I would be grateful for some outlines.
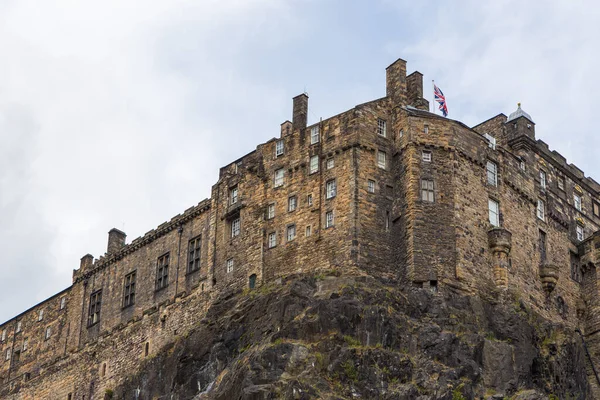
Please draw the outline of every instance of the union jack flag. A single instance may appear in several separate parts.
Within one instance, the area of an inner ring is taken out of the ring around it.
[[[443,93],[434,83],[434,98],[439,104],[439,109],[442,113],[445,118],[448,114],[448,110],[446,101]]]

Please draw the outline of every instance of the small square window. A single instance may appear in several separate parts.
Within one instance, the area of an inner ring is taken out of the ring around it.
[[[574,207],[579,211],[583,210],[582,209],[582,198],[579,194],[575,193],[573,195]]]
[[[277,241],[276,232],[270,232],[268,236],[268,248],[272,248],[276,247],[277,243]]]
[[[317,126],[313,126],[311,129],[311,144],[315,144],[319,142],[320,140],[320,132],[318,124]]]
[[[386,153],[382,151],[378,151],[377,154],[377,164],[379,168],[386,169],[387,166]]]
[[[422,151],[422,160],[425,162],[431,162],[432,160],[432,155],[431,151],[424,151],[426,150]]]
[[[325,227],[328,228],[333,226],[334,224],[334,215],[333,211],[329,211],[327,212],[326,213],[326,223]]]
[[[539,199],[538,198],[537,209],[536,213],[538,218],[542,220],[545,221],[545,203],[543,200]]]
[[[278,157],[283,155],[284,153],[284,140],[278,140],[276,143],[276,147],[275,156]]]
[[[236,237],[240,235],[240,218],[238,217],[231,222],[231,236],[232,238]]]
[[[272,204],[268,204],[267,209],[267,219],[273,219],[275,216],[275,203],[270,203]]]
[[[296,196],[292,196],[288,198],[288,212],[291,212],[296,210],[297,206],[297,198]]]
[[[312,230],[310,225],[308,226],[306,226],[305,235],[306,237],[310,237],[312,233]]]
[[[382,119],[378,119],[377,124],[377,134],[380,136],[386,137],[387,135],[386,128],[386,121]]]
[[[310,207],[314,206],[313,205],[313,198],[312,194],[308,194],[307,197],[307,205]]]
[[[283,168],[275,171],[274,178],[274,186],[277,187],[283,186],[284,182],[284,175],[285,173]]]
[[[329,158],[328,160],[327,158],[327,162],[326,165],[328,170],[334,168],[334,160],[333,158]]]
[[[375,181],[373,180],[368,180],[368,186],[367,188],[369,193],[375,193]]]
[[[238,187],[236,186],[232,188],[231,188],[229,192],[229,201],[230,205],[237,203],[238,199]]]
[[[333,179],[326,182],[326,199],[330,199],[336,196],[336,192],[337,188],[336,181],[337,180]]]
[[[293,241],[296,237],[296,227],[295,225],[291,225],[287,227],[287,240],[288,242]]]
[[[493,199],[489,199],[488,202],[489,217],[489,221],[492,226],[497,227],[500,225],[499,218],[499,203]]]
[[[229,273],[233,272],[234,266],[234,262],[233,258],[231,258],[226,261],[226,272]]]
[[[487,161],[487,167],[486,165],[487,175],[487,181],[488,185],[495,186],[497,186],[497,164],[491,161]]]
[[[319,156],[317,155],[310,157],[309,174],[312,174],[318,172],[319,168]]]

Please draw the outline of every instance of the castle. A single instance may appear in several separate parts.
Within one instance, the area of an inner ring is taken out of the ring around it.
[[[432,291],[454,290],[466,295],[514,288],[539,315],[583,331],[594,362],[600,366],[600,301],[595,267],[600,260],[600,185],[535,137],[535,123],[520,106],[508,117],[502,113],[472,128],[429,112],[429,102],[423,98],[422,73],[406,73],[406,61],[399,59],[386,69],[386,95],[307,127],[308,95],[302,94],[293,99],[293,120],[282,123],[280,136],[257,146],[256,150],[221,168],[210,197],[127,244],[125,232],[111,229],[105,256],[84,255],[70,287],[0,325],[0,399],[93,399],[118,384],[144,360],[198,323],[219,292],[255,288],[291,274],[334,270],[349,274],[368,274]]]

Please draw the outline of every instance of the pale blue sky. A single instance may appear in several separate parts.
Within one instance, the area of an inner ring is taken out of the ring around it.
[[[417,69],[424,74],[426,96],[431,99],[430,81],[434,78],[447,97],[451,117],[471,126],[501,112],[511,113],[519,100],[537,123],[537,136],[599,181],[600,167],[595,152],[599,143],[594,118],[600,82],[596,75],[599,9],[593,1],[556,1],[536,2],[510,1],[354,1],[200,0],[69,1],[0,0],[0,271],[3,277],[0,295],[0,322],[70,285],[71,273],[86,252],[99,257],[105,250],[107,231],[114,226],[128,232],[128,242],[206,197],[217,178],[219,167],[253,150],[257,144],[278,135],[280,122],[291,118],[291,98],[305,90],[309,93],[309,122],[325,118],[385,94],[385,68],[397,58],[407,59],[409,73]]]

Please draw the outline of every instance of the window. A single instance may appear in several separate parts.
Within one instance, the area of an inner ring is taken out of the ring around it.
[[[42,310],[39,310],[38,317],[38,322],[43,320],[44,312],[43,308]]]
[[[434,191],[433,180],[427,179],[422,179],[421,182],[421,200],[427,202],[434,202]]]
[[[22,347],[23,351],[27,351],[28,347],[28,338],[25,338],[23,342],[23,346]]]
[[[368,180],[368,186],[367,188],[369,193],[375,193],[375,181],[373,180]]]
[[[234,267],[234,263],[233,258],[231,258],[226,261],[226,272],[229,273],[233,272]]]
[[[496,138],[492,136],[485,132],[484,137],[487,139],[489,148],[493,149],[491,150],[496,150]]]
[[[101,305],[102,291],[98,290],[98,291],[94,292],[90,295],[90,299],[88,317],[88,327],[89,327],[99,322],[100,318]]]
[[[60,310],[64,309],[66,305],[66,297],[62,297],[60,301]]]
[[[14,362],[19,362],[20,358],[20,355],[21,351],[22,350],[19,349],[15,350],[13,354],[13,358]]]
[[[307,197],[307,204],[309,207],[313,206],[313,198],[312,194],[308,194]]]
[[[537,209],[537,218],[542,219],[540,220],[545,220],[545,204],[543,200],[539,199],[538,198]]]
[[[546,188],[546,174],[544,171],[540,170],[540,185],[541,189],[545,190]]]
[[[277,187],[283,186],[284,182],[284,170],[283,168],[275,171],[274,180],[274,186]]]
[[[158,258],[157,262],[156,285],[156,290],[164,289],[168,284],[168,280],[169,260],[170,256],[168,252],[162,256]]]
[[[390,212],[388,211],[386,211],[384,226],[385,226],[385,230],[387,233],[390,229]]]
[[[334,158],[329,158],[328,160],[327,158],[326,166],[328,170],[334,168]]]
[[[579,211],[583,210],[582,209],[582,199],[580,195],[576,193],[574,193],[573,196],[574,207]]]
[[[277,243],[277,241],[276,232],[270,232],[268,236],[268,248],[272,248],[276,247]]]
[[[495,186],[497,186],[497,164],[491,161],[487,161],[487,168],[486,166],[487,172],[487,181],[488,185]]]
[[[377,154],[377,164],[379,168],[385,169],[387,165],[386,158],[386,153],[382,151],[378,151]]]
[[[6,354],[5,359],[6,361],[10,360],[11,356],[11,353],[10,348],[6,350]]]
[[[429,127],[428,125],[424,125],[424,133],[427,134],[429,133]]]
[[[330,199],[336,196],[336,188],[337,188],[335,179],[333,179],[326,182],[326,199]]]
[[[564,176],[558,176],[557,179],[557,185],[558,189],[564,191],[565,189],[565,180]]]
[[[133,305],[135,302],[135,297],[136,275],[136,271],[134,271],[125,276],[124,281],[124,289],[123,306],[124,308]]]
[[[594,216],[599,217],[600,217],[600,204],[596,201],[594,201],[592,202],[593,206],[593,212]]]
[[[543,230],[539,230],[539,241],[540,261],[541,263],[545,263],[547,258],[547,253],[546,248],[547,250],[546,239],[546,234]]]
[[[295,225],[291,225],[287,227],[287,240],[288,242],[294,240],[296,236],[296,229]]]
[[[306,226],[305,235],[307,237],[311,236],[312,232],[312,229],[310,225],[308,226]]]
[[[312,174],[318,172],[319,168],[319,156],[317,155],[310,157],[309,174]]]
[[[377,134],[380,136],[386,137],[387,136],[386,129],[386,121],[382,119],[378,119],[377,124]]]
[[[325,220],[326,220],[325,228],[329,228],[333,226],[334,224],[334,215],[333,211],[328,211],[327,213],[326,211],[326,216]]]
[[[584,232],[584,228],[581,224],[577,223],[576,226],[576,237],[578,241],[583,241],[585,238]]]
[[[499,203],[493,199],[489,199],[488,201],[489,219],[490,224],[495,227],[499,227],[500,226],[499,217]]]
[[[256,285],[256,278],[257,278],[256,274],[253,274],[249,276],[249,287],[250,289],[254,289]]]
[[[229,193],[230,205],[237,203],[238,199],[238,187],[236,186],[232,188],[231,188]]]
[[[272,204],[268,204],[267,209],[267,219],[273,219],[275,215],[275,203],[270,203]]]
[[[524,159],[521,159],[519,162],[519,168],[523,171],[525,171],[526,167],[526,163]]]
[[[6,330],[3,330],[1,336],[1,340],[2,342],[6,340]]]
[[[404,135],[404,131],[402,128],[399,133],[399,137],[402,138]]]
[[[317,125],[318,126],[313,126],[311,129],[311,144],[315,144],[319,142],[320,140],[320,135],[319,126]]]
[[[571,274],[571,278],[575,281],[579,283],[581,283],[582,279],[582,275],[581,270],[579,266],[579,259],[578,257],[575,253],[571,252],[570,253]]]
[[[288,212],[291,212],[296,210],[297,206],[297,198],[296,196],[292,196],[288,198]]]
[[[188,272],[196,271],[200,269],[201,245],[201,236],[197,236],[189,241],[188,246]]]
[[[276,146],[275,155],[277,157],[282,156],[284,153],[284,142],[283,140],[279,140],[276,142]]]
[[[231,225],[231,237],[233,238],[239,236],[240,232],[240,219],[239,217],[232,220]]]
[[[431,151],[427,151],[425,150],[423,151],[422,152],[422,160],[425,162],[431,162],[432,160],[432,155]]]
[[[45,340],[48,340],[51,336],[51,327],[47,327],[45,331],[45,335],[44,336]]]
[[[21,332],[22,324],[22,322],[20,321],[17,322],[16,333],[17,333]]]

